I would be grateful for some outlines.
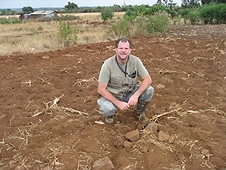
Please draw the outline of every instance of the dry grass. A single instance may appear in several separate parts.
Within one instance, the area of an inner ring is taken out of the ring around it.
[[[54,21],[50,22],[34,22],[30,21],[25,23],[20,24],[6,25],[0,25],[1,30],[0,35],[0,55],[22,54],[44,52],[46,51],[60,49],[64,47],[63,42],[59,41],[58,36],[59,22]],[[72,21],[72,24],[77,27],[79,31],[78,36],[77,45],[81,44],[101,42],[106,41],[110,38],[106,36],[105,30],[107,29],[105,24],[103,24],[101,20],[100,13],[87,13],[83,14],[65,14],[68,15],[73,15],[80,16],[80,22],[76,21]],[[115,20],[123,16],[123,13],[115,13],[113,20]]]

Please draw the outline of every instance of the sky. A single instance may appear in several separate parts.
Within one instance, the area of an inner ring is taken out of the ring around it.
[[[98,1],[94,0],[0,0],[0,9],[4,9],[21,8],[29,6],[33,8],[46,7],[62,7],[62,8],[70,2],[72,3],[72,2],[78,5],[78,7],[82,7],[87,6],[91,7],[96,6],[113,6],[114,4],[122,6],[125,2],[126,5],[143,5],[141,4],[149,5],[151,6],[157,2],[157,0],[96,0]],[[178,4],[176,5],[180,5],[181,4],[181,0],[174,0],[172,1]]]

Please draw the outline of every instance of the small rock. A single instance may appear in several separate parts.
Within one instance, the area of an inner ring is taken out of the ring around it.
[[[159,124],[152,122],[148,124],[145,128],[145,130],[150,130],[152,133],[157,134],[157,133],[159,130]]]
[[[102,157],[104,158],[99,159],[94,162],[92,170],[110,170],[114,169],[114,167],[111,161],[108,157]]]
[[[144,153],[148,152],[149,150],[149,148],[144,146],[143,145],[140,149],[141,152]]]
[[[131,143],[133,142],[125,141],[124,142],[124,147],[127,148],[131,148],[133,144]]]
[[[139,130],[137,129],[132,131],[131,131],[127,133],[126,133],[125,137],[131,141],[133,142],[139,139],[140,138],[139,134]]]
[[[146,122],[141,122],[136,125],[136,129],[141,130],[145,129],[145,127],[150,123],[148,122],[144,121]]]
[[[159,132],[158,140],[160,141],[164,141],[169,140],[169,135],[165,133],[162,131]]]
[[[189,123],[190,128],[191,127],[195,127],[196,126],[196,122],[193,121]]]
[[[113,142],[114,146],[118,149],[122,149],[124,146],[124,140],[120,137],[116,137]]]

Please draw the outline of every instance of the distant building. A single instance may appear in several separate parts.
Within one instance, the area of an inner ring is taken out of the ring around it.
[[[57,11],[35,11],[35,12],[28,14],[20,14],[19,19],[23,20],[24,19],[35,19],[43,17],[51,17],[49,18],[54,17],[56,17],[58,13]]]

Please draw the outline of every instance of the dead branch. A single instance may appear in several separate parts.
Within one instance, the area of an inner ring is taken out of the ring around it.
[[[179,108],[172,110],[168,112],[163,113],[158,115],[153,116],[150,120],[153,120],[151,121],[156,122],[158,118],[172,113],[175,112],[182,110],[182,109],[180,106]]]
[[[51,84],[49,82],[45,82],[42,78],[38,77],[42,82],[43,83]]]
[[[20,83],[23,85],[27,84],[29,88],[30,86],[31,88],[32,82],[36,81],[34,79],[34,81],[28,80],[30,81]]]
[[[90,114],[80,111],[70,108],[64,107],[59,107],[65,111],[67,111],[73,113],[79,113],[81,115],[83,114],[87,116]]]
[[[74,108],[62,107],[64,106],[60,107],[57,104],[59,101],[64,95],[63,93],[60,97],[56,97],[53,101],[47,102],[48,103],[43,102],[45,106],[45,108],[40,111],[38,111],[33,115],[31,116],[33,117],[38,116],[42,114],[47,113],[47,111],[50,111],[52,114],[52,110],[57,110],[55,109],[62,110],[65,112],[67,111],[73,113],[79,113],[80,115],[84,115],[88,116],[89,114],[78,110],[72,109]]]

